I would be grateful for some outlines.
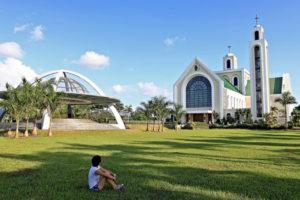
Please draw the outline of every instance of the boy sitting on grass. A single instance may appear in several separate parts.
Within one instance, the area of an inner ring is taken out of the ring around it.
[[[101,161],[101,157],[98,155],[94,156],[91,161],[92,165],[89,171],[88,177],[88,181],[89,189],[96,191],[98,191],[102,190],[106,183],[109,183],[115,191],[121,192],[124,188],[124,186],[123,184],[119,184],[119,186],[116,182],[116,174],[112,173],[110,170],[104,169],[104,168],[100,166]]]

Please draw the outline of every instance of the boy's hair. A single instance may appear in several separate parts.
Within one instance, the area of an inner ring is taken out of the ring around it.
[[[101,157],[99,155],[95,155],[95,157],[94,155],[91,161],[92,162],[92,166],[96,167],[99,166],[99,165],[101,161]]]

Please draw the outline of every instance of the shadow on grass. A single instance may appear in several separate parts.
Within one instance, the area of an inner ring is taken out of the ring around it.
[[[101,153],[101,151],[113,151],[112,155],[108,157],[103,157],[104,165],[116,170],[122,182],[126,183],[127,189],[121,198],[128,199],[220,199],[215,192],[223,192],[227,193],[225,197],[238,199],[243,197],[273,199],[296,199],[300,197],[299,189],[300,185],[299,179],[273,177],[258,173],[244,171],[228,170],[211,170],[199,168],[178,166],[178,164],[163,160],[144,158],[146,154],[151,156],[151,152],[144,152],[152,149],[149,147],[139,147],[132,145],[99,145],[65,144],[64,149],[68,150],[87,150]],[[115,192],[108,190],[98,193],[93,193],[88,191],[85,186],[87,173],[89,166],[91,155],[72,152],[61,152],[41,152],[35,155],[16,155],[2,154],[0,157],[5,158],[35,162],[37,161],[41,163],[39,167],[31,169],[26,169],[14,172],[4,172],[0,173],[1,181],[1,199],[15,199],[19,197],[37,199],[115,199],[119,197]]]
[[[1,158],[41,163],[38,167],[11,172],[0,172],[0,199],[100,199],[182,199],[233,199],[252,198],[257,199],[261,198],[268,199],[297,199],[300,195],[300,180],[295,178],[281,178],[247,171],[231,170],[210,170],[195,166],[182,165],[178,162],[164,160],[165,157],[179,155],[179,159],[190,154],[180,151],[189,148],[193,148],[213,150],[224,145],[271,145],[283,147],[282,143],[272,142],[249,142],[232,138],[228,139],[182,139],[175,141],[145,141],[126,145],[122,144],[94,145],[66,143],[59,143],[63,146],[56,152],[40,152],[36,154],[24,155],[0,154]],[[126,192],[119,197],[115,192],[108,190],[98,193],[91,192],[86,189],[87,173],[89,168],[91,155],[87,153],[81,153],[86,151],[95,153],[110,152],[110,157],[103,157],[103,163],[104,167],[108,166],[117,172],[121,182],[126,183]],[[227,161],[232,162],[232,158],[220,156],[206,156],[208,160]],[[167,146],[179,151],[177,152],[163,152]],[[237,162],[246,161],[241,158]],[[286,147],[296,147],[294,144]],[[156,158],[161,154],[161,159]],[[14,168],[13,162],[11,168]]]

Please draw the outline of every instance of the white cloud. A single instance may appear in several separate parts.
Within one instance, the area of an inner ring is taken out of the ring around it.
[[[182,41],[180,42],[185,41],[186,41],[186,38],[184,37],[180,37],[177,36],[173,37],[168,37],[163,40],[164,45],[168,47],[174,46],[176,43]]]
[[[81,56],[79,60],[74,62],[76,63],[83,66],[88,67],[92,69],[102,69],[109,65],[110,58],[107,56],[100,54],[97,53],[93,51],[88,51],[81,55]]]
[[[19,60],[15,58],[5,58],[2,62],[0,59],[0,76],[1,74],[0,83],[0,90],[6,89],[5,88],[6,83],[12,84],[13,86],[17,86],[21,81],[22,77],[24,77],[28,80],[30,80],[37,76],[37,75],[34,70],[30,67],[23,64],[22,61]]]
[[[163,44],[164,42],[165,46],[169,47],[174,45],[175,43],[178,39],[178,37],[171,37],[173,38],[169,37],[165,39],[164,38]]]
[[[159,95],[160,91],[159,93],[159,87],[157,86],[152,82],[140,82],[137,84],[139,89],[142,93],[143,95],[150,96],[154,96]]]
[[[31,39],[35,41],[39,41],[44,39],[44,34],[43,30],[44,32],[44,27],[40,25],[39,26],[35,26],[31,32]]]
[[[130,87],[126,85],[122,85],[119,84],[115,85],[112,87],[113,91],[117,94],[121,94],[127,92],[128,92],[129,88]]]
[[[24,54],[24,52],[18,43],[14,42],[4,42],[6,43],[1,43],[0,46],[0,56],[9,57],[18,58],[22,58]]]
[[[16,25],[14,28],[14,33],[22,32],[28,29],[31,24],[24,24],[22,25]]]
[[[172,97],[172,93],[167,89],[166,88],[162,88],[156,85],[155,83],[151,82],[139,82],[137,85],[139,90],[143,95],[151,97],[156,96],[160,96],[160,95],[164,96],[168,98],[170,98]]]

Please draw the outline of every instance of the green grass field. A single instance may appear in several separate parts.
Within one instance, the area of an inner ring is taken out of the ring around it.
[[[300,199],[300,131],[263,131],[241,130],[215,130],[181,131],[177,132],[168,130],[164,133],[147,133],[139,130],[57,133],[51,138],[43,136],[25,139],[12,139],[0,137],[0,199],[6,200],[15,199],[147,199],[285,199]],[[103,156],[103,167],[110,168],[117,172],[119,181],[126,185],[126,191],[120,195],[110,189],[106,189],[100,193],[92,192],[86,189],[88,170],[90,166],[90,159],[95,153]]]

